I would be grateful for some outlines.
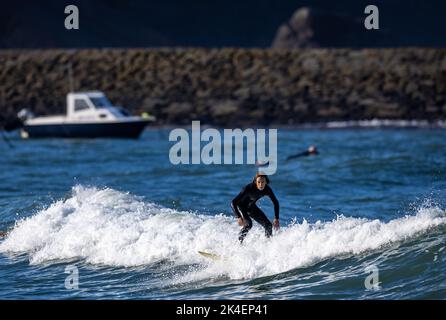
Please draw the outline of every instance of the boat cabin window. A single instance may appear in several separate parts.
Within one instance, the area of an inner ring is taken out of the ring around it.
[[[111,107],[112,105],[110,101],[104,96],[102,97],[90,97],[90,99],[96,108],[100,108]]]
[[[131,116],[130,111],[129,113],[126,109],[122,108],[118,108],[118,109],[123,116]]]
[[[89,105],[87,103],[84,99],[75,99],[74,102],[74,108],[75,112],[77,111],[86,110],[84,109],[89,109]]]

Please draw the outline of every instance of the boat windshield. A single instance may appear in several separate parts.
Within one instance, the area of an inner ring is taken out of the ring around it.
[[[91,102],[94,104],[95,108],[102,108],[111,107],[112,105],[110,101],[104,96],[105,97],[90,97]]]

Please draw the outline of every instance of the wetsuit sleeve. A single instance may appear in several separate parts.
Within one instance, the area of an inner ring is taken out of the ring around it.
[[[300,157],[307,156],[310,154],[308,151],[306,151],[293,155],[289,156],[286,160],[289,160]]]
[[[279,210],[280,208],[279,203],[276,197],[271,188],[267,187],[269,188],[268,193],[268,195],[273,203],[274,207],[274,211],[275,219],[279,219]]]
[[[242,216],[241,212],[239,211],[238,206],[246,191],[247,187],[245,186],[239,194],[233,199],[231,203],[231,207],[235,216],[238,218],[241,218]]]

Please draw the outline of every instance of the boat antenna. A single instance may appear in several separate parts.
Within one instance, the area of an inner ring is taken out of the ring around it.
[[[70,63],[72,62],[68,63],[68,72],[69,88],[69,92],[74,92],[74,86],[72,70],[72,63]]]

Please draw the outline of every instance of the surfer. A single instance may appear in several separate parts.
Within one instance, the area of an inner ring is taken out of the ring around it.
[[[240,232],[239,237],[239,241],[242,243],[247,234],[252,227],[252,222],[251,218],[264,227],[266,237],[270,237],[272,234],[272,225],[277,231],[279,228],[279,203],[272,190],[269,186],[269,179],[267,175],[261,173],[257,173],[252,182],[245,186],[239,194],[235,197],[231,203],[232,210],[237,218],[239,225],[243,227]],[[262,198],[264,196],[269,196],[274,205],[274,213],[275,217],[272,224],[261,209],[257,207],[256,203],[258,199]]]
[[[318,154],[318,151],[316,147],[314,146],[310,146],[306,151],[293,155],[290,156],[286,159],[287,161],[292,159],[305,156],[316,155]]]

